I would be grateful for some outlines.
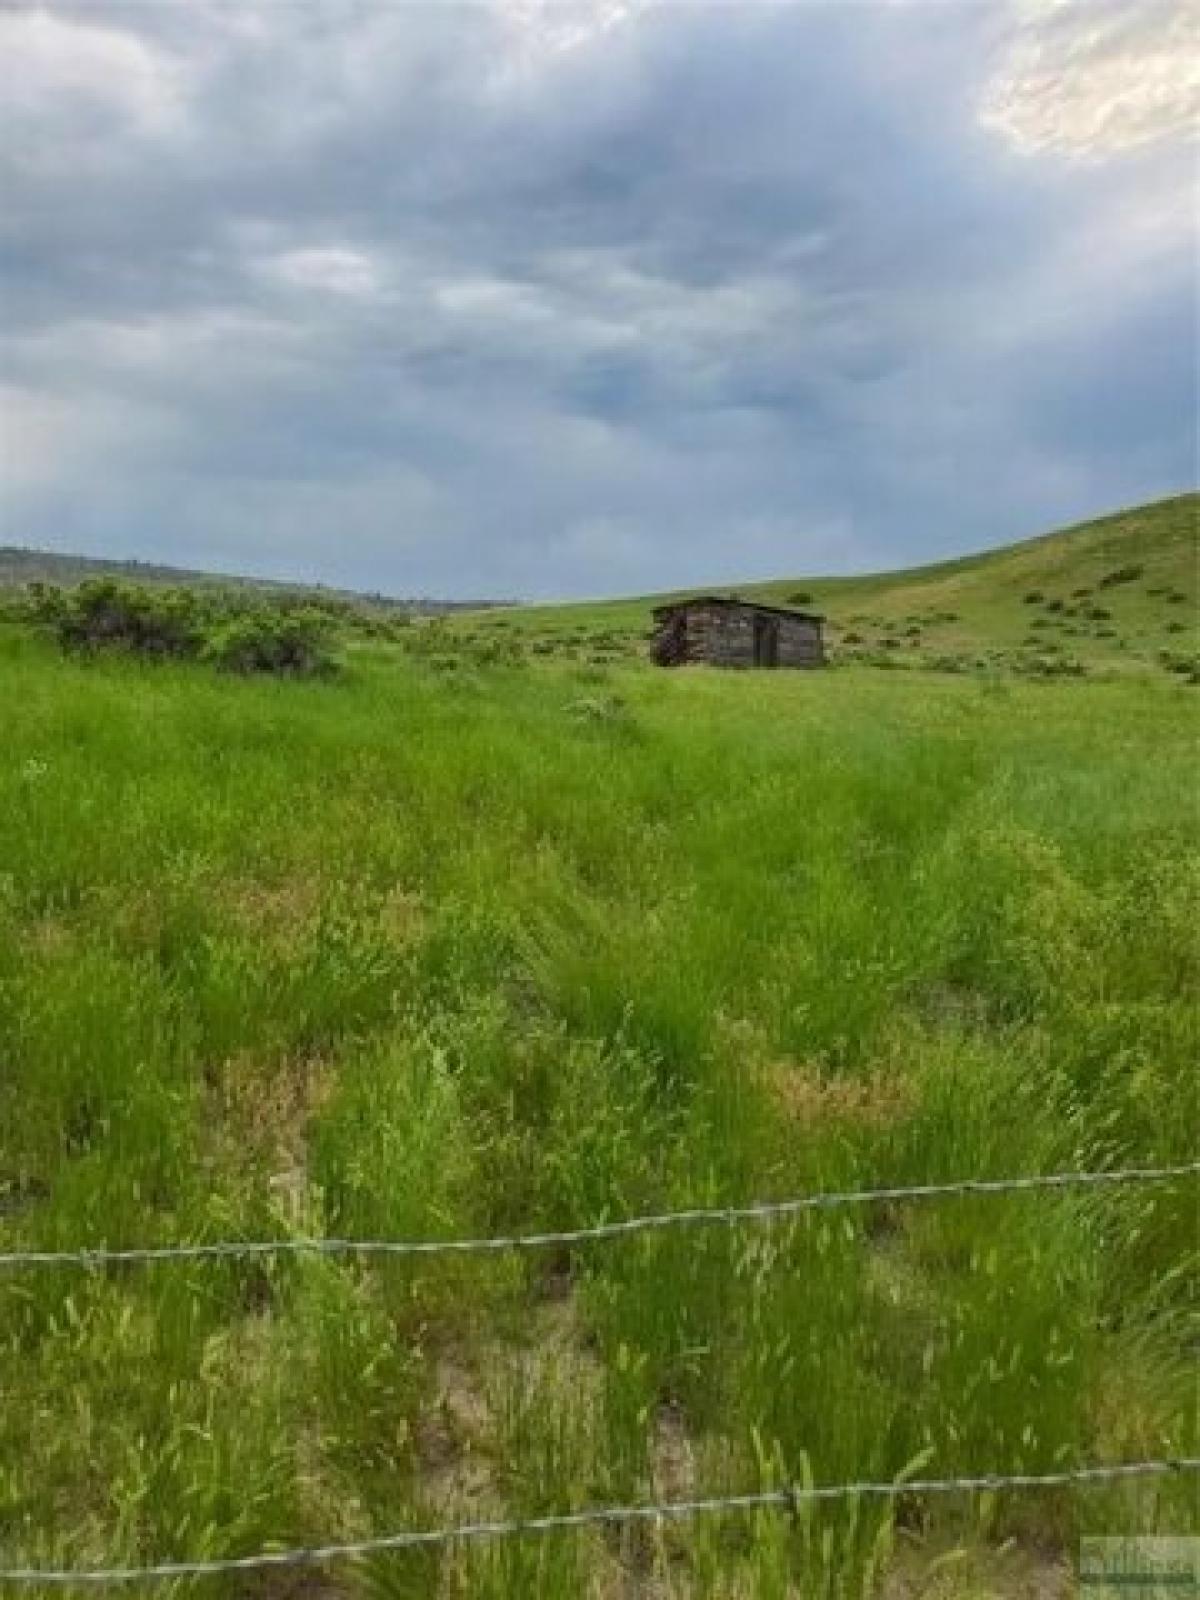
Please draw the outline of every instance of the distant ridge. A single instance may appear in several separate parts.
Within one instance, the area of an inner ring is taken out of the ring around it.
[[[0,590],[39,581],[69,588],[93,578],[112,577],[133,582],[197,588],[234,588],[265,591],[274,594],[319,596],[376,608],[426,614],[438,614],[467,609],[486,609],[501,602],[480,600],[451,601],[425,597],[398,597],[379,592],[363,592],[311,583],[210,572],[133,559],[118,560],[48,552],[16,546],[0,546]]]

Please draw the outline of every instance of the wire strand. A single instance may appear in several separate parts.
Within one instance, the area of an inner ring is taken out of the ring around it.
[[[894,1499],[903,1496],[1043,1489],[1200,1471],[1200,1456],[1088,1466],[1044,1474],[995,1474],[944,1479],[855,1483],[822,1486],[798,1485],[748,1493],[636,1505],[597,1507],[531,1518],[482,1521],[435,1529],[404,1530],[371,1538],[220,1559],[155,1563],[147,1566],[75,1569],[0,1568],[0,1582],[11,1585],[108,1586],[211,1576],[273,1568],[306,1567],[388,1553],[524,1535],[537,1535],[598,1525],[667,1520],[734,1511],[798,1508],[802,1505],[861,1497]]]
[[[725,1207],[700,1208],[637,1217],[575,1229],[463,1239],[398,1240],[300,1237],[260,1241],[228,1241],[128,1248],[85,1248],[57,1251],[29,1249],[0,1253],[0,1269],[70,1266],[84,1267],[176,1261],[299,1255],[424,1256],[479,1254],[570,1246],[671,1229],[774,1221],[817,1210],[964,1195],[989,1195],[1169,1181],[1200,1174],[1199,1160],[1174,1166],[1038,1175],[997,1179],[969,1179],[911,1186],[813,1194],[789,1199]]]

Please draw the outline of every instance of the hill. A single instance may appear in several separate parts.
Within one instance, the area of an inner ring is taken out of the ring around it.
[[[1020,664],[1052,657],[1090,667],[1135,668],[1157,664],[1164,650],[1182,656],[1195,646],[1200,495],[1188,492],[987,552],[920,568],[843,578],[786,578],[711,591],[820,610],[826,615],[829,642],[834,655],[892,659],[898,664]],[[652,608],[675,596],[662,594],[612,602],[498,610],[480,626],[513,630],[556,647],[634,649],[650,629]]]
[[[132,559],[124,560],[96,558],[3,545],[0,549],[0,590],[37,582],[73,587],[92,578],[112,577],[135,583],[209,589],[246,589],[274,595],[286,594],[319,597],[376,609],[401,609],[414,612],[437,613],[466,608],[477,609],[490,603],[481,601],[454,602],[423,598],[404,598],[378,593],[366,593],[320,585],[203,571]]]

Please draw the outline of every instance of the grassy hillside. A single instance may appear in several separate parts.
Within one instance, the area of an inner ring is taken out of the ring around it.
[[[992,666],[1029,667],[1054,656],[1092,670],[1158,670],[1164,657],[1194,657],[1200,563],[1200,496],[1189,493],[983,554],[913,570],[851,578],[787,579],[715,590],[824,612],[830,645],[837,659],[886,659],[895,664],[933,664],[964,669]],[[481,630],[496,628],[561,647],[636,650],[651,626],[651,610],[665,595],[597,604],[523,608],[480,620]]]
[[[300,683],[227,679],[196,665],[64,656],[20,627],[0,628],[0,1250],[318,1234],[420,1238],[578,1226],[646,1211],[849,1187],[1189,1159],[1194,1147],[1197,965],[1194,692],[1170,676],[1041,684],[925,673],[679,674],[497,649],[441,651],[435,623],[408,642],[357,646],[339,680]],[[1194,1278],[1194,1184],[852,1209],[773,1229],[682,1231],[518,1257],[242,1261],[0,1274],[0,1565],[60,1567],[222,1556],[463,1520],[777,1485],[1018,1470],[1196,1452],[1193,1352],[1187,1318]],[[754,1600],[1066,1595],[1079,1533],[1199,1532],[1194,1481],[1182,1477],[1051,1493],[867,1502],[407,1553],[312,1574],[208,1582],[204,1594],[412,1600]],[[996,582],[953,608],[1020,605],[1026,570],[1000,600]],[[1129,556],[1126,541],[1087,557],[1095,582]],[[1113,602],[1151,608],[1147,572]],[[1182,511],[1146,513],[1158,534]]]

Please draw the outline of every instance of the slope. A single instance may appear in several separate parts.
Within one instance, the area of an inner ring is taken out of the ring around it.
[[[995,550],[931,566],[858,577],[781,579],[714,591],[823,611],[833,654],[876,656],[888,652],[896,661],[984,663],[1006,657],[1057,655],[1091,665],[1138,667],[1156,663],[1164,650],[1180,658],[1195,649],[1199,495],[1189,492]],[[652,608],[673,596],[662,595],[607,602],[503,609],[470,622],[481,630],[498,629],[554,647],[633,650],[650,629]]]

